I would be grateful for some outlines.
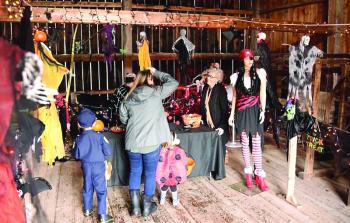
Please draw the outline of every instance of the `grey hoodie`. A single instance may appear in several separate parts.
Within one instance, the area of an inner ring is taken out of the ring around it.
[[[133,152],[147,153],[152,151],[140,151],[135,149],[144,147],[155,146],[153,151],[158,147],[155,147],[162,143],[171,141],[171,136],[168,123],[164,112],[164,108],[161,101],[171,95],[177,88],[178,82],[168,74],[156,70],[154,77],[160,80],[163,84],[160,86],[153,87],[143,86],[137,87],[129,97],[123,101],[120,107],[119,112],[120,119],[122,123],[127,125],[126,132],[126,150]]]

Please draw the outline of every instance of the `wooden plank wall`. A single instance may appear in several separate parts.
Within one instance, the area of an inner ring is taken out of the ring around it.
[[[329,7],[328,22],[331,23],[350,23],[350,0],[329,0]],[[328,53],[350,53],[350,46],[349,35],[339,35],[341,34],[333,36],[328,37],[328,45],[327,49]]]
[[[258,15],[262,18],[267,18],[276,19],[282,21],[304,22],[321,23],[327,21],[328,7],[327,1],[323,2],[320,2],[287,9],[283,10],[275,11],[264,14]],[[302,33],[296,33],[291,30],[291,32],[266,32],[270,45],[272,52],[288,52],[288,47],[280,45],[283,43],[294,44],[299,43]],[[270,10],[277,7],[300,2],[301,1],[295,0],[269,0],[265,1],[260,1],[259,7],[261,11],[266,10]],[[318,48],[323,49],[325,48],[325,36],[315,35],[311,34],[311,44],[316,45]],[[252,38],[253,42],[255,41],[255,38]]]
[[[122,73],[127,72],[122,69],[122,63],[120,60],[113,62],[113,67],[111,73],[107,69],[105,61],[99,61],[77,62],[74,73],[77,75],[73,78],[72,91],[107,90],[113,89],[121,84],[122,80]],[[167,53],[172,52],[171,48],[174,41],[179,37],[180,27],[164,27],[136,25],[132,25],[132,39],[131,48],[127,53],[137,53],[137,49],[135,41],[141,31],[146,31],[150,42],[150,53]],[[221,35],[221,49],[219,49],[219,45],[220,40],[216,38],[218,31],[211,29],[207,29],[187,28],[188,35],[188,39],[196,45],[196,53],[229,53],[238,52],[243,46],[243,40],[238,42],[237,47],[233,47],[232,41],[228,41]],[[193,6],[207,8],[245,9],[252,10],[252,0],[237,0],[233,1],[227,0],[208,1],[192,0],[188,1],[182,0],[133,0],[132,4],[159,5],[193,7]],[[102,53],[101,35],[97,32],[102,29],[104,25],[92,24],[81,24],[78,30],[76,41],[84,42],[84,48],[78,53],[83,54],[95,54]],[[51,24],[35,24],[43,28],[49,25],[49,34],[57,33],[58,39],[52,43],[52,51],[54,55],[66,54],[70,54],[72,38],[72,34],[76,25],[72,24],[53,23]],[[221,62],[227,77],[234,71],[234,64],[230,58],[222,60],[215,58],[209,59],[195,59],[189,69],[193,77],[200,73],[212,62]],[[0,23],[0,35],[11,41],[15,41],[19,33],[19,23]],[[154,67],[174,75],[177,71],[177,66],[175,60],[153,60],[152,63]],[[118,50],[123,47],[123,41],[126,37],[121,35],[123,28],[118,24],[116,28],[115,45]],[[137,60],[132,63],[132,70],[137,71],[138,67]],[[121,0],[106,0],[107,3],[117,3]],[[86,0],[79,0],[77,4],[89,2]],[[69,68],[70,62],[61,61]],[[64,91],[64,82],[59,90]],[[239,36],[237,39],[241,40],[244,36]]]

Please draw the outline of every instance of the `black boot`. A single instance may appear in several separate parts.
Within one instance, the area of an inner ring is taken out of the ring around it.
[[[114,223],[113,217],[107,214],[100,214],[102,215],[98,215],[98,217],[99,223]]]
[[[130,194],[131,206],[130,215],[133,216],[140,216],[141,214],[141,205],[140,190],[130,190]]]
[[[153,196],[151,196],[143,195],[143,216],[146,217],[153,213],[157,210],[157,204],[151,200]]]
[[[92,215],[93,211],[90,209],[83,209],[83,215],[86,217],[88,217]]]

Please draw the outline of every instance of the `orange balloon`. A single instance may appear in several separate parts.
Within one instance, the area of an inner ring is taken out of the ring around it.
[[[99,132],[103,130],[104,128],[104,123],[100,120],[96,120],[93,125],[92,128],[94,131]]]
[[[37,30],[35,33],[34,38],[35,41],[38,42],[45,42],[47,40],[47,36],[45,32]]]

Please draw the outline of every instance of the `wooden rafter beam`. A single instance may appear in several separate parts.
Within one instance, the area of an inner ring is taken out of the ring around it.
[[[170,11],[198,13],[217,13],[230,14],[234,14],[238,15],[239,14],[252,15],[254,11],[248,10],[229,9],[211,8],[192,7],[176,6],[152,5],[136,4],[132,4],[132,10],[151,10]],[[34,7],[59,7],[82,8],[108,8],[121,9],[123,5],[119,2],[115,3],[111,2],[84,2],[74,3],[69,1],[65,2],[53,2],[41,1],[37,1],[30,4]]]
[[[309,23],[293,23],[293,25],[284,24],[283,22],[279,21],[278,25],[268,24],[276,21],[266,19],[252,20],[240,17],[215,15],[161,12],[119,10],[101,9],[51,8],[33,7],[32,13],[33,17],[32,22],[41,23],[64,23],[87,24],[104,24],[108,23],[130,25],[164,26],[171,27],[184,27],[222,29],[229,28],[233,26],[237,29],[253,29],[288,32],[296,32],[305,33],[310,32],[311,28],[306,25]],[[320,26],[312,26],[312,33],[333,33],[333,27]],[[10,19],[8,16],[5,8],[0,8],[0,21],[7,22],[19,22],[19,18],[15,19]],[[50,14],[51,20],[49,21],[46,14]]]
[[[238,53],[195,53],[194,55],[194,59],[238,59],[239,56]],[[73,59],[77,62],[84,61],[105,61],[105,59],[103,54],[75,54]],[[173,53],[150,53],[150,58],[153,60],[177,60],[178,58],[177,54]],[[130,59],[135,61],[138,60],[138,54],[134,53],[135,54],[120,55],[122,54],[114,54],[113,57],[114,60],[121,60],[126,58],[130,58]],[[60,62],[70,62],[71,58],[71,54],[60,54],[53,56]]]
[[[61,23],[92,24],[96,23],[104,24],[108,23],[119,24],[139,25],[185,27],[208,28],[226,28],[230,27],[232,23],[229,19],[231,17],[216,15],[198,14],[176,13],[141,11],[94,9],[60,8],[51,8],[33,7],[32,14],[32,22],[43,23]],[[19,22],[19,18],[8,19],[6,9],[0,7],[0,21],[9,22]],[[51,20],[49,21],[47,17],[47,13],[51,14]],[[239,25],[236,27],[241,29],[245,27]]]
[[[303,0],[305,1],[300,1],[287,4],[281,5],[283,6],[278,6],[274,8],[265,10],[259,10],[258,13],[261,14],[266,14],[277,11],[285,10],[287,9],[299,7],[312,4],[323,3],[329,1],[327,0]]]

